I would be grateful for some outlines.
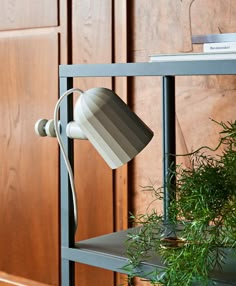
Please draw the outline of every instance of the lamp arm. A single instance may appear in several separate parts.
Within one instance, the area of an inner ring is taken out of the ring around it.
[[[74,178],[72,168],[65,150],[62,140],[60,135],[59,124],[58,125],[59,120],[58,116],[60,105],[63,99],[71,94],[75,92],[82,94],[84,92],[83,91],[77,88],[72,88],[65,92],[58,100],[55,106],[54,111],[54,127],[56,135],[57,140],[67,169],[69,177],[71,188],[73,204],[74,218],[74,224],[75,222],[74,231],[76,232],[78,225],[78,219],[77,202],[77,198],[75,189]]]

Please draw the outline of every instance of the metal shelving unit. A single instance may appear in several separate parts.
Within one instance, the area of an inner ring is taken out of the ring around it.
[[[73,78],[80,77],[126,77],[149,76],[158,76],[162,77],[163,142],[163,182],[165,183],[169,167],[176,163],[173,157],[168,154],[175,154],[175,77],[180,76],[203,75],[236,75],[236,60],[213,60],[187,61],[173,61],[145,63],[100,64],[70,65],[62,65],[59,70],[60,92],[61,96],[67,90],[73,87]],[[61,198],[60,202],[61,210],[61,279],[62,286],[74,286],[74,262],[78,262],[106,269],[113,271],[125,273],[122,267],[127,264],[128,260],[125,254],[125,242],[127,235],[127,231],[123,231],[102,236],[78,242],[74,242],[74,232],[73,209],[69,180],[62,156],[60,162],[60,175],[61,179],[60,184]],[[72,98],[68,98],[61,106],[61,135],[70,160],[73,166],[73,142],[68,139],[65,133],[65,126],[73,117],[73,102]],[[231,263],[222,271],[211,273],[219,285],[236,285],[236,261],[232,259]],[[144,273],[156,267],[163,268],[159,258],[155,257],[143,262],[138,269],[140,276]],[[168,220],[168,209],[169,201],[173,194],[169,194],[166,188],[164,198],[164,215],[166,220]]]

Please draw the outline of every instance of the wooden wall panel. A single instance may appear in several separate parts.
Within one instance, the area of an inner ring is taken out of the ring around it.
[[[131,38],[128,48],[128,55],[134,62],[147,61],[150,54],[188,52],[197,52],[202,50],[202,45],[191,45],[191,34],[204,34],[217,33],[221,30],[225,32],[235,32],[235,21],[234,12],[236,8],[236,2],[228,0],[218,0],[214,1],[208,0],[151,0],[147,1],[139,0],[131,0],[128,6],[128,14],[133,16],[128,20]],[[177,110],[176,114],[177,126],[177,153],[185,153],[195,149],[202,145],[216,146],[218,138],[218,127],[208,119],[213,118],[219,121],[235,120],[236,100],[236,76],[213,76],[201,77],[182,77],[176,79],[176,96]],[[141,186],[153,184],[157,187],[162,186],[162,164],[161,85],[160,78],[138,78],[133,81],[133,108],[154,131],[155,135],[152,141],[141,154],[136,157],[132,166],[132,174],[129,178],[133,200],[133,210],[137,213],[143,213],[154,208],[160,211],[162,210],[162,204],[155,204],[147,209],[153,197],[146,193],[141,191]],[[189,164],[187,157],[182,163]],[[151,285],[148,283],[140,282],[136,284]]]
[[[58,22],[58,1],[56,0],[22,0],[1,0],[0,19],[0,31],[9,30],[27,28],[44,27],[53,26],[57,26]]]
[[[127,164],[117,169],[114,173],[114,216],[115,230],[117,231],[129,228],[128,227],[128,207],[129,201],[128,192],[128,164]],[[113,34],[113,41],[114,45],[113,47],[114,63],[127,63],[127,36],[128,32],[127,27],[127,0],[113,0],[114,6],[113,14],[114,16],[113,21],[114,25]],[[118,77],[114,79],[114,89],[117,94],[121,97],[123,101],[128,102],[128,79],[124,77]],[[115,281],[115,285],[127,285],[127,275],[115,274],[116,279]]]
[[[58,167],[57,144],[54,139],[43,139],[36,136],[34,132],[34,124],[39,117],[51,118],[54,105],[58,94],[57,80],[58,64],[58,37],[56,33],[36,36],[10,38],[0,38],[0,114],[1,118],[0,139],[1,144],[0,153],[1,162],[0,169],[0,269],[6,272],[57,286],[59,281],[58,248],[59,237],[58,222]]]
[[[79,218],[79,225],[76,238],[79,240],[112,232],[114,230],[113,187],[113,172],[106,164],[90,143],[86,141],[75,142],[75,175],[78,200]],[[72,31],[73,55],[73,64],[84,63],[110,63],[112,60],[112,0],[97,0],[93,1],[89,0],[74,0],[72,5],[73,17]],[[79,264],[76,264],[76,278],[78,285],[112,285],[114,280],[112,272]],[[89,88],[101,86],[111,88],[113,83],[110,78],[95,78],[91,79],[79,79],[74,81],[74,86],[85,90]]]
[[[42,283],[31,280],[24,278],[20,277],[5,273],[0,271],[0,286],[8,286],[13,285],[24,286],[22,285],[29,286],[49,286],[49,284]]]
[[[127,5],[126,0],[115,0],[114,3],[114,21],[114,36],[113,34],[114,42],[114,48],[113,46],[114,54],[114,62],[119,63],[127,63]],[[128,225],[128,168],[128,163],[115,171],[115,206],[116,210],[115,219],[115,226],[116,230],[126,229]],[[127,94],[128,82],[127,78],[123,77],[118,77],[114,79],[114,89],[117,94],[121,97],[123,101],[127,102],[128,96]]]
[[[185,51],[201,51],[202,45],[191,45],[191,34],[200,34],[219,33],[219,27],[227,27],[227,31],[231,31],[235,25],[233,14],[236,8],[236,2],[228,0],[207,1],[203,0],[180,0],[176,1],[168,0],[154,0],[148,1],[134,0],[129,2],[129,9],[128,14],[133,16],[129,21],[131,43],[128,47],[128,54],[134,62],[148,61],[148,55],[157,53],[169,53]],[[231,120],[235,119],[236,102],[235,98],[236,76],[213,76],[205,77],[182,77],[177,79],[176,86],[177,111],[176,115],[177,123],[177,149],[179,153],[190,151],[204,144],[215,146],[218,137],[217,133],[218,129],[208,118],[213,118],[217,120]],[[132,181],[133,207],[138,212],[145,212],[152,197],[141,191],[140,185],[147,185],[152,183],[159,187],[162,183],[162,170],[161,99],[161,82],[159,78],[138,78],[133,81],[133,108],[147,123],[155,131],[155,137],[142,153],[134,160]],[[155,206],[161,210],[162,205]]]
[[[60,263],[59,201],[58,188],[58,147],[55,139],[45,138],[40,138],[34,134],[34,125],[37,119],[44,117],[52,119],[54,106],[58,96],[58,63],[68,63],[70,40],[68,33],[68,1],[61,0],[39,1],[24,0],[20,1],[10,0],[0,0],[0,104],[0,120],[4,127],[0,131],[0,156],[1,160],[0,169],[0,270],[6,272],[13,284],[28,284],[22,280],[29,281],[38,281],[48,285],[59,285]],[[5,278],[4,273],[0,272],[0,279]]]

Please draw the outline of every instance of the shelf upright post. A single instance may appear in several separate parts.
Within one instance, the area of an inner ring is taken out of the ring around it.
[[[176,159],[175,155],[176,151],[176,140],[175,105],[175,76],[162,76],[162,99],[163,121],[162,120],[163,128],[163,175],[164,197],[163,204],[164,218],[164,224],[169,225],[169,213],[168,208],[169,210],[170,201],[175,198],[175,176],[169,176],[170,171],[175,169],[176,163]]]
[[[69,178],[65,164],[61,153],[60,156],[60,196],[61,236],[61,247],[69,248],[74,246],[74,226],[73,205],[72,196]],[[60,113],[61,137],[71,165],[73,170],[73,140],[69,139],[66,135],[66,126],[68,122],[73,120],[73,97],[72,96],[65,98],[61,104]],[[61,286],[74,286],[74,262],[67,259],[61,257]],[[69,89],[73,87],[73,78],[63,77],[59,77],[60,83],[60,96]]]

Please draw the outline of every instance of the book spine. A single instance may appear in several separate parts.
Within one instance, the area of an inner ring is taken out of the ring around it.
[[[236,42],[223,42],[221,43],[204,43],[203,46],[203,52],[206,53],[210,53],[231,52],[236,52]]]

